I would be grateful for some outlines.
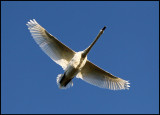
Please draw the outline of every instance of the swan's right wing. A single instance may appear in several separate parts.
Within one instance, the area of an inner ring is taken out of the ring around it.
[[[31,21],[27,23],[28,29],[29,29],[31,34],[36,42],[45,53],[54,61],[58,64],[61,65],[64,70],[67,66],[69,62],[72,58],[74,56],[75,52],[68,47],[62,43],[56,38],[50,34],[40,25],[36,22],[36,20],[32,19],[34,20],[29,20]]]
[[[80,73],[77,74],[77,78],[80,78],[85,81],[93,85],[103,88],[107,88],[112,90],[116,90],[129,89],[130,86],[127,84],[131,84],[128,81],[124,80],[113,75],[108,72],[105,71],[94,64],[88,60],[87,61],[85,65],[82,69]]]

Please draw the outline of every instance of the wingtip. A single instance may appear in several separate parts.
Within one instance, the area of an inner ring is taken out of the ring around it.
[[[126,81],[125,85],[125,89],[128,89],[128,91],[130,87],[129,83],[130,85],[129,81]]]
[[[39,25],[38,24],[35,19],[30,20],[32,19],[30,19],[26,24],[28,26],[28,30],[29,29],[35,26],[35,25]]]

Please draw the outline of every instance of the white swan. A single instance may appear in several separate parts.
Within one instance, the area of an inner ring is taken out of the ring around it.
[[[128,85],[131,84],[127,81],[117,77],[113,75],[106,71],[105,71],[94,64],[87,59],[87,55],[100,36],[101,36],[104,31],[106,27],[102,28],[96,38],[90,46],[84,50],[79,52],[76,52],[71,49],[62,43],[56,38],[47,32],[42,26],[37,23],[35,19],[32,20],[31,20],[26,24],[31,33],[31,34],[36,42],[41,48],[49,57],[63,68],[65,72],[63,73],[65,74],[59,74],[57,78],[57,83],[61,89],[65,89],[70,87],[74,85],[73,84],[72,80],[75,76],[78,78],[80,78],[85,81],[93,85],[103,88],[107,88],[112,90],[116,90],[129,89],[130,86]]]

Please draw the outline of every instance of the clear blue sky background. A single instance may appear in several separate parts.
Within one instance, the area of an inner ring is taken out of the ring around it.
[[[78,1],[70,2],[66,2],[62,1],[58,2],[28,2],[7,2],[3,1],[1,4],[1,30],[1,49],[2,61],[1,68],[2,71],[1,76],[1,107],[2,113],[122,113],[159,113],[159,30],[159,1],[139,2],[134,1],[130,2],[114,2],[108,1],[82,2]],[[73,79],[74,85],[72,88],[65,90],[60,90],[56,83],[56,79],[57,75],[64,72],[61,67],[51,60],[39,47],[32,38],[26,24],[31,19],[36,19],[39,24],[43,26],[46,30],[75,51],[79,51],[84,49],[89,46],[96,36],[101,28],[106,24],[107,27],[104,33],[95,45],[89,54],[88,59],[105,70],[119,77],[130,81],[131,85],[130,90],[114,91],[106,89],[102,89],[89,84],[79,79]]]

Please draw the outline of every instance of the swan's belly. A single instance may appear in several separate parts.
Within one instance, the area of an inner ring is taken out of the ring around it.
[[[75,55],[71,60],[66,69],[63,77],[60,82],[61,85],[64,86],[65,86],[78,74],[85,64],[87,59],[87,57],[84,59],[81,58],[81,52],[79,52],[76,54]]]
[[[63,77],[60,82],[61,86],[65,86],[64,87],[77,75],[79,71],[79,69],[75,68],[72,66],[68,67],[68,70],[64,73]]]

